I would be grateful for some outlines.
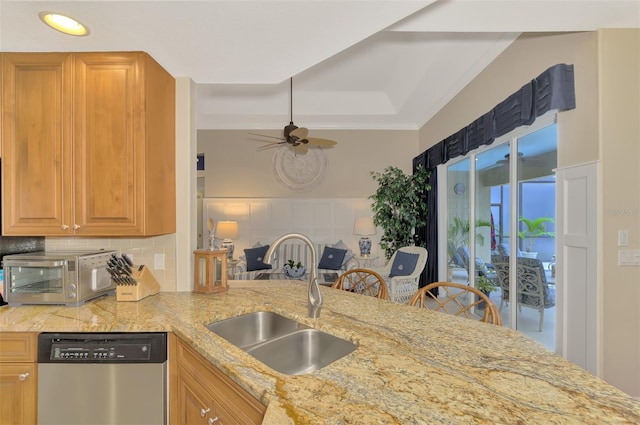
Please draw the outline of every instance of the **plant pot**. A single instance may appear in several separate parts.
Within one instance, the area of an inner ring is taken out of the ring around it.
[[[538,257],[537,256],[538,252],[530,252],[525,251],[521,252],[521,257],[534,259]]]
[[[306,269],[305,267],[295,268],[291,268],[288,264],[284,266],[284,272],[286,277],[294,279],[298,279],[305,275]]]
[[[476,305],[476,309],[483,312],[486,307],[486,302],[484,301],[482,301]],[[490,292],[484,291],[480,291],[482,292],[488,297],[490,296]],[[475,301],[477,301],[481,298],[477,295],[475,295]]]

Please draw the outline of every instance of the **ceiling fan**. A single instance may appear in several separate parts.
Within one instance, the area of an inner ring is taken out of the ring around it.
[[[529,166],[536,167],[542,167],[545,165],[542,161],[530,158],[525,157],[523,153],[519,152],[517,154],[517,159],[519,164],[525,164]],[[510,155],[508,152],[504,157],[504,159],[500,159],[496,161],[496,163],[492,166],[487,168],[490,169],[501,167],[508,167],[510,162]]]
[[[284,137],[278,137],[255,133],[250,133],[248,134],[281,140],[277,142],[271,142],[258,149],[264,149],[287,143],[297,154],[306,154],[309,147],[329,148],[333,146],[337,143],[332,140],[312,137],[308,137],[309,129],[302,127],[297,127],[293,122],[293,99],[292,76],[290,79],[290,123],[284,127]]]

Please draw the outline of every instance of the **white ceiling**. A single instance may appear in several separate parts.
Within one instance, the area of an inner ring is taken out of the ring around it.
[[[66,51],[143,50],[148,52],[175,77],[191,77],[197,85],[197,125],[199,129],[282,129],[290,120],[289,77],[293,76],[293,118],[297,125],[321,129],[418,129],[523,32],[583,31],[604,28],[640,27],[640,0],[551,1],[541,0],[379,0],[306,0],[276,1],[272,0],[138,1],[60,1],[0,0],[0,51]],[[89,27],[92,33],[86,37],[67,36],[44,26],[37,14],[45,10],[71,15]]]

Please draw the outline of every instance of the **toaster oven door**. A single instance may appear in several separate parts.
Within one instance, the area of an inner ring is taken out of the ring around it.
[[[50,261],[34,262],[32,261],[21,263],[10,261],[5,261],[4,268],[5,288],[7,292],[7,300],[10,304],[49,303],[56,303],[63,302],[65,297],[64,292],[65,279],[66,273],[64,261]]]

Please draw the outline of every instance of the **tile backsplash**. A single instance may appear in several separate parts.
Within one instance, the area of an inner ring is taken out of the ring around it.
[[[95,249],[109,249],[116,250],[119,255],[126,253],[131,256],[136,265],[143,264],[147,266],[161,286],[161,292],[176,292],[176,251],[175,234],[170,234],[155,237],[137,238],[58,238],[46,237],[45,242],[46,250],[72,250]],[[164,269],[156,269],[155,259],[157,254],[164,255]]]

